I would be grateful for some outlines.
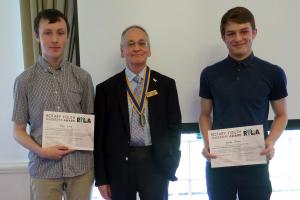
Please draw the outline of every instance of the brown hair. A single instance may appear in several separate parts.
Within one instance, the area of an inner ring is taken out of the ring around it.
[[[38,34],[39,32],[39,24],[42,19],[46,19],[49,20],[49,23],[54,23],[61,20],[62,19],[64,20],[67,26],[67,33],[69,33],[69,29],[70,29],[68,21],[66,17],[63,13],[56,9],[45,9],[38,13],[34,20],[34,28],[35,34]]]
[[[256,29],[255,20],[253,14],[247,8],[243,7],[234,7],[226,12],[221,19],[220,30],[222,37],[225,35],[225,28],[228,22],[234,22],[240,24],[249,22],[251,25],[252,29]]]

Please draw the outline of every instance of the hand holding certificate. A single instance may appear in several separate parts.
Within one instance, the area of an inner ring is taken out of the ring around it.
[[[42,146],[43,148],[52,146],[57,145],[63,145],[71,149],[78,150],[87,150],[92,151],[94,146],[94,115],[71,113],[58,112],[44,111],[43,120],[43,131]]]
[[[211,160],[211,164],[212,168],[221,167],[236,166],[258,164],[262,164],[266,163],[266,156],[260,154],[265,147],[263,127],[262,125],[256,125],[254,126],[250,126],[234,128],[223,129],[213,130],[208,131],[210,151],[210,153],[215,155],[218,157]]]

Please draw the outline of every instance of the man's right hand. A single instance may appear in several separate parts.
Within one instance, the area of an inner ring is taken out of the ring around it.
[[[56,145],[54,146],[45,148],[41,148],[39,153],[38,153],[40,157],[48,159],[57,160],[61,159],[66,155],[74,151],[74,150],[68,148],[68,147],[60,145]]]
[[[37,154],[42,158],[58,160],[62,158],[66,155],[74,151],[65,146],[61,145],[57,145],[50,147],[46,148],[42,148],[37,142],[33,140],[31,136],[26,132],[26,128],[27,124],[25,123],[14,123],[13,131],[13,135],[16,140],[17,141],[23,146],[30,151],[31,151]]]
[[[203,149],[202,154],[209,162],[211,159],[214,159],[218,157],[215,155],[210,153],[209,149],[210,148],[205,146]]]
[[[110,185],[106,184],[108,185],[102,185],[98,187],[98,189],[103,199],[104,198],[106,200],[111,200],[112,198]]]

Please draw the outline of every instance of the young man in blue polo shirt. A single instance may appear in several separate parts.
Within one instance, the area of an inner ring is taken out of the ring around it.
[[[208,130],[238,127],[262,124],[264,128],[265,142],[265,149],[260,153],[266,156],[269,161],[274,157],[274,144],[285,128],[287,122],[286,99],[287,95],[286,78],[284,71],[279,67],[254,56],[252,49],[252,43],[257,34],[254,17],[250,11],[243,7],[236,7],[227,11],[222,18],[220,27],[222,38],[226,45],[229,51],[228,57],[221,61],[204,69],[201,74],[200,83],[201,111],[199,121],[199,125],[204,141],[204,148],[202,154],[207,159],[206,176],[208,196],[210,200],[235,200],[238,194],[239,200],[265,200],[270,199],[272,189],[268,169],[268,164],[253,165],[232,167],[211,168],[210,161],[218,156],[210,153],[209,149],[208,134]],[[270,102],[275,115],[274,120],[268,134],[268,122],[269,104]]]

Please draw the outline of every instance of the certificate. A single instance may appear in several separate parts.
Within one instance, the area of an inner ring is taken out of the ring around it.
[[[266,155],[260,155],[261,151],[265,148],[263,125],[256,125],[254,126],[249,126],[233,128],[213,130],[208,131],[209,142],[210,152],[211,153],[217,156],[217,158],[211,160],[211,167],[213,168],[222,167],[237,166],[258,164],[262,164],[266,163]]]
[[[48,111],[44,111],[43,118],[43,126],[42,143],[42,147],[48,147],[56,145],[62,145],[66,146],[71,149],[78,150],[85,150],[92,151],[94,147],[94,115],[73,113],[57,112]]]

